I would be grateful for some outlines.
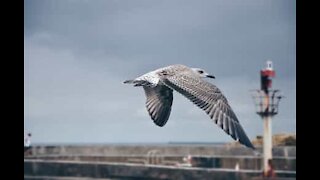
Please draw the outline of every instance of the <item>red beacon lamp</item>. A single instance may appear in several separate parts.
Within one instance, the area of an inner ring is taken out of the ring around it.
[[[267,67],[265,69],[261,70],[261,90],[262,90],[267,94],[268,94],[269,88],[273,87],[272,86],[272,80],[271,78],[275,77],[275,71],[273,69],[272,65],[272,61],[267,61],[266,63]]]

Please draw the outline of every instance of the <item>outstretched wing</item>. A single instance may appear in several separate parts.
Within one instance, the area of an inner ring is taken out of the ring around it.
[[[248,147],[254,149],[254,147],[250,141],[242,127],[239,122],[235,114],[229,105],[227,100],[218,88],[212,84],[205,81],[200,78],[189,75],[185,73],[183,74],[178,74],[167,76],[163,76],[161,80],[164,84],[180,93],[186,97],[199,107],[205,111],[216,124],[220,126],[223,130],[233,138]]]
[[[144,86],[143,86],[147,100],[146,101],[146,107],[149,113],[155,124],[161,127],[165,125],[170,115],[173,97],[172,89],[169,88],[164,85],[158,85],[154,87]]]

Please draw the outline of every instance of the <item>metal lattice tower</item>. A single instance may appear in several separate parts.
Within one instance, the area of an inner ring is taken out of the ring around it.
[[[267,94],[262,90],[256,89],[258,90],[252,90],[251,93],[252,97],[254,101],[256,112],[259,115],[263,118],[265,116],[269,116],[273,117],[274,115],[278,114],[279,108],[279,103],[280,101],[283,97],[285,97],[280,94],[280,90],[269,90],[268,94]],[[268,101],[269,103],[265,102]]]

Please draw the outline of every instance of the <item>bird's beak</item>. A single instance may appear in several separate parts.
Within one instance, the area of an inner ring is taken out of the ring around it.
[[[215,76],[211,75],[207,75],[206,77],[215,79]]]

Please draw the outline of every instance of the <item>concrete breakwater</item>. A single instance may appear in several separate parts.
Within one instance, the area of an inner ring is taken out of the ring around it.
[[[204,168],[217,168],[234,169],[237,167],[238,169],[255,170],[262,170],[262,157],[242,156],[190,156],[191,160],[187,162],[188,157],[182,156],[168,156],[164,155],[148,156],[138,156],[134,155],[120,156],[106,156],[84,155],[40,155],[38,156],[31,156],[25,157],[25,159],[49,160],[56,161],[67,161],[90,162],[99,162],[122,163],[143,164],[147,165],[148,164],[175,166],[203,167]],[[274,169],[281,170],[296,171],[296,159],[291,157],[292,158],[275,157],[273,160],[274,164]]]
[[[154,150],[163,155],[172,155],[183,156],[190,155],[213,156],[257,156],[261,155],[262,149],[261,147],[257,147],[257,151],[255,152],[252,150],[245,147],[234,147],[219,145],[174,145],[170,144],[166,145],[147,145],[103,145],[85,146],[79,145],[75,146],[35,146],[31,148],[32,154],[35,155],[93,155],[116,156],[135,155],[147,155],[150,151]],[[296,157],[296,146],[279,146],[273,148],[273,156],[278,157]]]
[[[258,147],[258,153],[243,147],[232,147],[205,145],[170,145],[166,146],[148,145],[112,145],[110,146],[36,146],[31,149],[32,155],[25,156],[25,179],[53,179],[62,180],[61,177],[76,178],[123,179],[218,179],[235,179],[239,180],[244,179],[252,179],[261,177],[261,170],[262,158]],[[284,146],[282,147],[275,147],[273,151],[274,157],[274,165],[278,178],[291,179],[295,179],[296,169],[295,146]]]

